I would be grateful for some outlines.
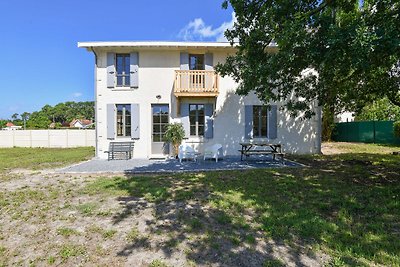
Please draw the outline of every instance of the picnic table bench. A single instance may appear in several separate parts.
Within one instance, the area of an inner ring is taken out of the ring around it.
[[[125,159],[131,159],[134,145],[134,142],[110,142],[109,146],[109,150],[104,152],[104,153],[108,153],[108,160],[112,160],[116,159],[116,156],[125,156]]]
[[[283,164],[284,160],[285,153],[282,152],[282,145],[280,144],[273,144],[265,142],[243,142],[245,143],[240,143],[241,147],[242,148],[238,151],[241,153],[241,160],[243,160],[243,156],[248,157],[252,155],[265,155],[270,154],[273,156],[273,160],[275,160],[277,156],[278,156]]]

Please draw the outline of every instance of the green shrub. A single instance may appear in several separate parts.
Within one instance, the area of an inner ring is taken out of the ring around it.
[[[396,121],[398,122],[394,122],[393,126],[394,134],[396,137],[400,137],[400,121]]]
[[[165,134],[165,138],[168,142],[172,143],[174,150],[174,154],[177,155],[178,153],[178,148],[185,136],[185,131],[182,124],[180,123],[170,123],[172,124],[168,124],[167,127]]]

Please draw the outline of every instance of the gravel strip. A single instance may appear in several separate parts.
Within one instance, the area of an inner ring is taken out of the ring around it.
[[[228,170],[242,170],[259,168],[296,167],[302,166],[301,164],[286,160],[282,163],[277,161],[273,161],[271,157],[267,156],[254,157],[254,156],[242,161],[241,162],[240,157],[227,157],[217,162],[209,160],[198,159],[196,162],[192,161],[185,161],[181,163],[175,159],[158,160],[142,159],[118,160],[106,161],[108,160],[95,159],[85,162],[57,170],[60,173],[144,173],[160,173],[183,172],[196,172],[205,171]]]

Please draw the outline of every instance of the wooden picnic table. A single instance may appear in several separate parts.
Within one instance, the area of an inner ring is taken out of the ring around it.
[[[243,160],[243,156],[249,157],[251,155],[261,155],[272,154],[273,156],[273,160],[275,160],[276,156],[280,156],[282,162],[283,162],[284,154],[282,151],[282,145],[280,144],[275,144],[267,142],[258,141],[255,141],[251,142],[244,142],[240,143],[242,149],[238,151],[241,153],[241,160]]]

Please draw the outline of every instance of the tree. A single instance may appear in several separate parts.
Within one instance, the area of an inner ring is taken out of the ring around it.
[[[245,95],[253,90],[263,102],[276,101],[286,101],[285,107],[295,116],[301,111],[306,118],[313,116],[312,104],[316,102],[323,107],[324,115],[325,140],[330,138],[335,114],[344,110],[357,111],[375,99],[386,95],[394,104],[399,97],[400,22],[400,3],[396,0],[324,0],[299,1],[285,0],[281,1],[265,0],[226,0],[223,5],[226,9],[229,3],[235,11],[237,20],[232,29],[225,31],[226,38],[233,44],[237,43],[237,53],[229,56],[224,64],[220,64],[215,68],[222,76],[231,75],[239,85],[237,94]]]
[[[379,121],[389,121],[387,120],[396,121],[400,121],[400,107],[395,105],[387,98],[383,98],[374,102],[363,107],[361,111],[356,114],[355,119],[358,121],[368,121],[372,120]]]
[[[1,129],[5,127],[6,127],[7,121],[8,120],[4,120],[0,119],[0,129]]]
[[[33,112],[30,117],[26,124],[27,124],[27,127],[33,129],[48,129],[51,122],[51,121],[44,113],[39,111],[40,112]]]
[[[18,113],[14,113],[11,117],[13,120],[14,121],[18,120],[19,114]]]
[[[74,118],[85,119],[94,119],[94,101],[80,102],[70,102],[60,103],[54,106],[48,105],[43,106],[40,111],[33,112],[32,114],[25,112],[20,115],[22,119],[27,118],[26,124],[28,128],[42,129],[41,128],[47,129],[52,121],[53,121],[58,129],[62,124],[66,122],[71,122]]]
[[[27,121],[29,118],[31,114],[28,112],[23,112],[20,116],[22,117],[20,118],[24,121]]]

